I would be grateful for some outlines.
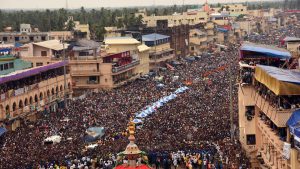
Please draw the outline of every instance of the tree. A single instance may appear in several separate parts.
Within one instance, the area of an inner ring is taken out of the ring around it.
[[[74,31],[75,24],[73,20],[69,20],[66,26],[66,30],[69,31]]]

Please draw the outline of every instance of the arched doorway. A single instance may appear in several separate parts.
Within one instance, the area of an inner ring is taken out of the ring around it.
[[[29,101],[29,104],[32,104],[33,103],[33,99],[31,95]]]
[[[21,99],[19,102],[19,109],[22,109],[24,105],[23,106],[23,101]]]
[[[43,94],[44,93],[40,92],[40,100],[43,100]]]
[[[14,113],[16,110],[17,106],[15,102],[14,101],[12,108]]]
[[[9,118],[10,114],[10,108],[8,104],[5,109],[6,113],[6,117]]]
[[[26,98],[25,97],[24,106],[28,106],[28,99]]]
[[[36,93],[35,95],[35,103],[39,102],[38,101],[38,97]]]

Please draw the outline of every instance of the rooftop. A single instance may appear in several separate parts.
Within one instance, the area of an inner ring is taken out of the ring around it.
[[[143,35],[142,37],[142,41],[152,41],[159,40],[163,39],[170,38],[170,36],[162,35],[163,34],[151,33],[153,34]]]
[[[291,53],[285,49],[276,47],[274,46],[258,44],[253,43],[249,42],[244,42],[240,49],[242,51],[247,51],[261,53],[269,57],[277,58],[282,59],[287,59],[291,58]],[[243,58],[243,55],[242,56]]]
[[[49,41],[37,42],[39,43],[34,43],[34,45],[40,46],[46,48],[47,48],[58,51],[60,50],[67,49],[69,45],[70,44],[65,43],[63,46],[63,42],[62,44],[59,40],[47,40]]]
[[[105,38],[104,41],[105,44],[108,45],[124,44],[140,44],[140,42],[135,39],[131,37],[108,37],[110,38]]]
[[[28,69],[15,71],[5,75],[0,75],[0,84],[6,83],[7,82],[16,80],[20,79],[34,75],[53,69],[61,67],[67,64],[69,62],[65,61],[63,61],[61,62],[53,63],[45,66],[30,68]]]

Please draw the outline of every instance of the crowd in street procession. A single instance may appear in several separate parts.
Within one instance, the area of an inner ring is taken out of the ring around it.
[[[90,94],[85,98],[71,101],[66,109],[60,109],[55,112],[45,113],[36,123],[26,122],[14,132],[8,132],[1,142],[1,168],[54,168],[60,166],[71,168],[112,168],[116,162],[116,154],[124,150],[128,142],[126,128],[130,118],[146,106],[173,92],[179,87],[188,85],[189,89],[182,93],[176,98],[158,109],[155,113],[144,119],[142,124],[137,127],[136,141],[140,149],[148,152],[149,163],[157,168],[170,168],[171,166],[193,168],[250,168],[250,164],[242,150],[238,141],[230,141],[229,98],[229,64],[231,64],[232,79],[234,84],[237,76],[238,54],[238,46],[231,44],[227,51],[204,56],[192,62],[181,61],[182,65],[178,65],[174,71],[167,70],[158,73],[163,79],[158,82],[153,78],[149,78],[132,82],[122,87],[109,91],[102,91]],[[84,140],[85,130],[93,126],[103,126],[106,134],[97,142],[98,146],[93,149],[84,148],[87,144]],[[43,144],[44,139],[53,135],[58,135],[62,137],[62,142],[55,144]],[[237,106],[234,106],[234,122],[237,126]],[[234,105],[237,105],[237,91],[234,87]],[[163,83],[164,87],[158,87],[158,83]],[[174,80],[174,76],[178,76],[179,80]]]

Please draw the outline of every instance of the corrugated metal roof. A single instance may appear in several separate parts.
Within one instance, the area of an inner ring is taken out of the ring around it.
[[[152,41],[159,40],[163,39],[170,38],[170,36],[162,35],[163,34],[151,33],[153,34],[143,35],[142,37],[142,41]]]
[[[35,45],[47,48],[54,50],[63,50],[64,48],[67,49],[69,45],[70,44],[66,44],[65,42],[64,47],[63,49],[63,44],[58,40],[48,40],[50,41],[46,41],[35,43],[33,44]]]
[[[104,43],[108,45],[119,44],[139,44],[140,42],[133,38],[129,37],[108,37],[110,38],[105,38],[104,41]]]
[[[242,51],[250,51],[260,53],[262,53],[266,55],[271,57],[283,59],[287,59],[291,58],[291,53],[288,51],[282,48],[278,48],[278,47],[268,45],[256,44],[248,42],[244,42],[240,49]]]

